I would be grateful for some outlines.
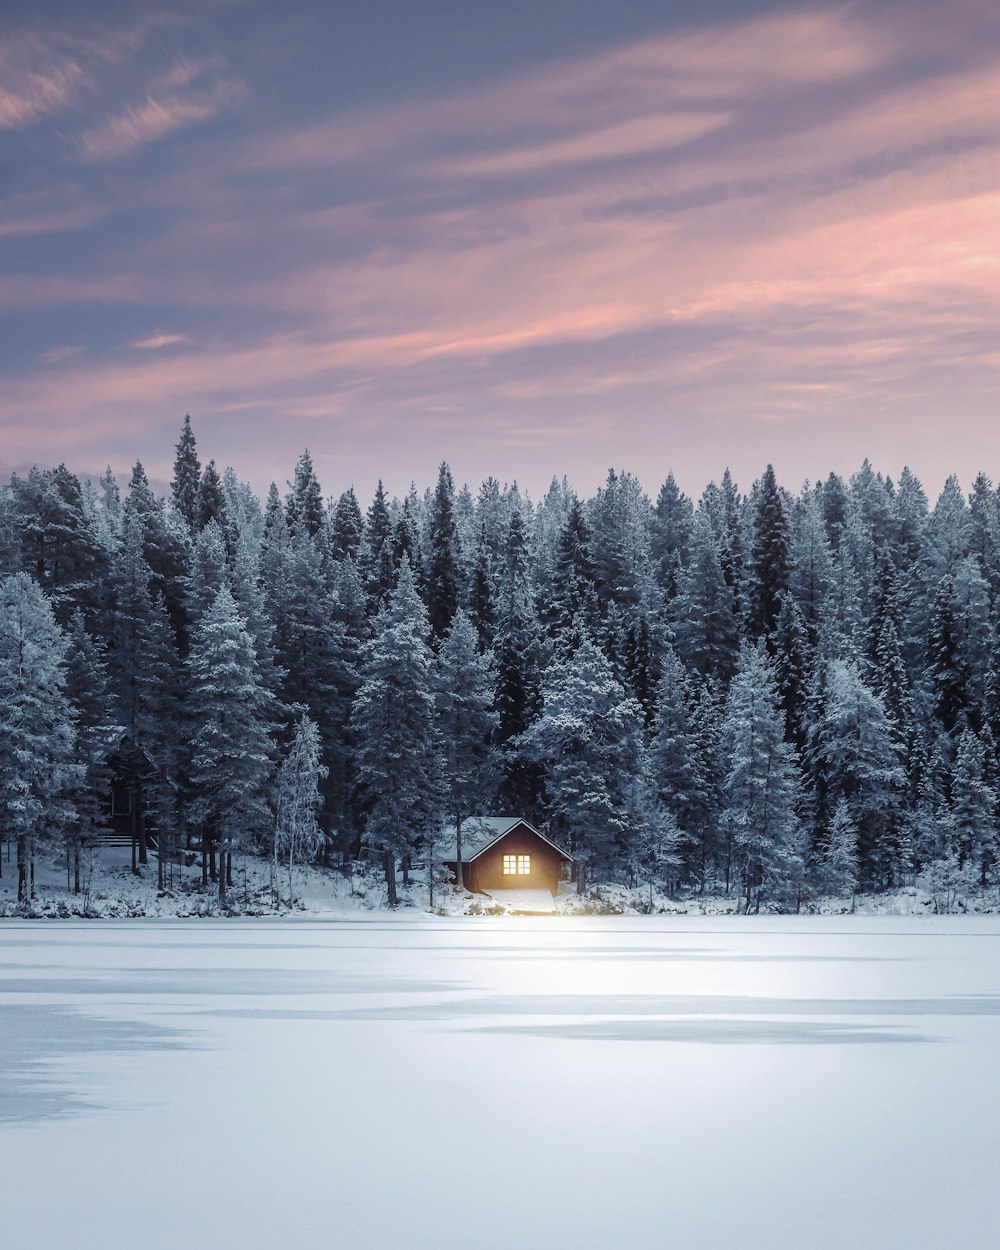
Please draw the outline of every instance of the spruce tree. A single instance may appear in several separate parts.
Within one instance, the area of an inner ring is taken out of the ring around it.
[[[226,499],[221,479],[213,458],[205,467],[200,481],[198,495],[198,529],[203,528],[214,520],[224,532],[226,527],[227,517]]]
[[[741,880],[745,912],[759,911],[761,903],[779,887],[796,853],[798,826],[797,806],[799,783],[793,748],[784,739],[784,725],[771,665],[762,645],[744,645],[729,694],[723,736],[723,751],[727,766],[723,787],[725,807],[722,815]]]
[[[865,684],[856,664],[834,659],[827,668],[825,704],[810,732],[809,750],[823,779],[823,800],[818,812],[817,848],[821,850],[836,807],[843,799],[858,835],[858,862],[860,883],[869,888],[882,888],[891,883],[898,857],[901,800],[905,790],[905,776],[900,764],[900,751],[882,703]]]
[[[462,823],[469,816],[486,809],[488,767],[491,753],[491,739],[498,719],[493,704],[492,672],[489,662],[480,652],[477,632],[469,618],[459,609],[439,650],[436,679],[436,707],[438,732],[442,746],[443,774],[448,815],[455,821],[458,850],[458,886],[465,887],[462,872]]]
[[[350,559],[356,561],[360,552],[364,529],[364,521],[353,486],[340,495],[330,521],[329,547],[332,558],[336,560]]]
[[[274,744],[271,735],[271,696],[261,682],[252,641],[229,589],[223,588],[195,627],[187,664],[188,684],[187,710],[192,728],[190,778],[192,793],[188,817],[218,852],[218,903],[225,906],[227,886],[232,882],[232,853],[266,846],[271,823],[270,788]]]
[[[103,649],[87,632],[82,614],[77,611],[71,621],[67,637],[66,670],[66,694],[76,727],[74,759],[79,768],[79,778],[70,795],[77,818],[66,827],[67,841],[67,880],[72,882],[73,893],[80,894],[82,861],[85,852],[94,845],[106,823],[104,803],[112,781],[107,759],[120,738],[122,730],[114,721],[108,672]]]
[[[184,419],[180,437],[177,445],[171,489],[174,508],[183,519],[191,531],[197,530],[200,522],[200,495],[201,465],[198,457],[195,437],[192,430],[189,413]]]
[[[458,605],[458,571],[460,552],[458,533],[454,517],[454,487],[451,472],[446,463],[441,463],[430,515],[430,561],[427,571],[427,600],[429,621],[435,639],[442,639],[450,626]]]
[[[320,532],[326,522],[326,514],[322,496],[322,490],[314,469],[309,449],[304,449],[296,464],[291,490],[287,503],[287,519],[290,528],[301,527],[311,538],[315,538]]]
[[[521,736],[521,751],[545,770],[546,804],[551,826],[570,841],[575,856],[578,892],[584,893],[589,873],[605,878],[616,862],[628,854],[627,837],[629,828],[628,793],[641,771],[642,708],[618,683],[605,656],[591,641],[583,640],[573,653],[553,661],[544,675],[541,715]]]
[[[422,837],[428,836],[440,819],[442,801],[438,734],[435,723],[434,674],[427,613],[416,591],[408,562],[404,560],[391,601],[375,623],[375,635],[365,648],[361,685],[354,702],[353,725],[356,741],[356,768],[363,804],[366,845],[382,857],[389,905],[398,905],[396,873],[397,859],[411,855]]]
[[[791,564],[789,525],[782,493],[778,486],[772,465],[768,466],[758,486],[754,510],[748,626],[753,638],[770,637],[776,625],[782,593],[788,589]]]
[[[0,580],[0,819],[5,835],[17,843],[18,901],[24,907],[34,892],[35,858],[74,823],[77,817],[69,795],[84,782],[84,768],[75,760],[76,740],[75,716],[67,695],[67,642],[39,585],[23,572]]]
[[[274,795],[275,819],[273,851],[272,894],[278,896],[278,864],[287,862],[289,907],[294,906],[294,864],[314,858],[323,843],[323,835],[317,816],[323,801],[319,786],[327,772],[321,761],[321,746],[317,726],[303,713],[298,722],[293,739],[278,772]]]

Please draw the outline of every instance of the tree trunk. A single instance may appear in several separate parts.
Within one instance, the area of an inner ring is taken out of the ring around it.
[[[18,901],[25,904],[28,900],[28,871],[27,838],[23,835],[18,835],[17,840]]]
[[[388,905],[393,907],[397,906],[399,902],[396,885],[396,867],[394,854],[390,851],[385,851],[385,876],[387,887],[387,899]]]
[[[81,862],[81,847],[78,839],[74,845],[74,894],[78,896],[81,892],[80,864]]]
[[[140,785],[137,789],[137,805],[138,855],[139,864],[143,866],[148,865],[148,852],[146,830],[144,788]]]
[[[457,885],[460,890],[465,890],[462,839],[462,819],[459,815],[456,819],[456,849],[457,859],[455,876]]]
[[[218,899],[220,907],[225,907],[226,903],[226,883],[225,860],[225,853],[224,846],[220,844],[219,853],[219,870],[217,874],[218,888]],[[214,870],[214,849],[213,847],[212,864]]]
[[[137,848],[138,840],[137,817],[137,801],[136,788],[134,785],[130,787],[130,801],[131,855],[131,866],[133,874],[137,874]]]
[[[407,853],[402,860],[403,884],[405,888],[409,888],[410,884],[410,879],[409,875],[410,869],[410,857]]]

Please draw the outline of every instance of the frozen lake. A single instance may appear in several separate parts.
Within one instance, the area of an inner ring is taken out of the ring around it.
[[[0,926],[0,1243],[12,1250],[186,1250],[292,1247],[388,1250],[476,1248],[670,1250],[993,1247],[998,1244],[996,1190],[1000,1168],[1000,919],[543,919],[457,920],[392,918],[340,922],[197,922],[5,923]]]

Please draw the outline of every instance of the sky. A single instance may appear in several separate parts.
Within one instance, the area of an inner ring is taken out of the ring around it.
[[[181,418],[190,411],[201,450],[260,487],[285,480],[306,445],[327,492],[430,483],[442,458],[474,486],[489,474],[539,494],[556,474],[589,494],[612,466],[630,470],[653,492],[669,470],[694,494],[728,466],[745,487],[771,462],[786,485],[856,468],[865,457],[891,475],[907,464],[934,490],[948,473],[1000,475],[1000,13],[994,0],[772,5],[731,0],[367,0],[208,0],[170,5],[84,0],[5,0],[0,19],[0,471],[63,461],[82,475],[142,459],[152,477],[167,480]]]

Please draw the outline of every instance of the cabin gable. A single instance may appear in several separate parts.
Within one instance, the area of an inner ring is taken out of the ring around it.
[[[463,853],[465,887],[473,892],[486,893],[496,890],[547,890],[554,896],[560,883],[567,875],[572,860],[567,854],[523,820],[514,820],[506,830],[468,855]],[[457,877],[457,860],[447,863]]]

